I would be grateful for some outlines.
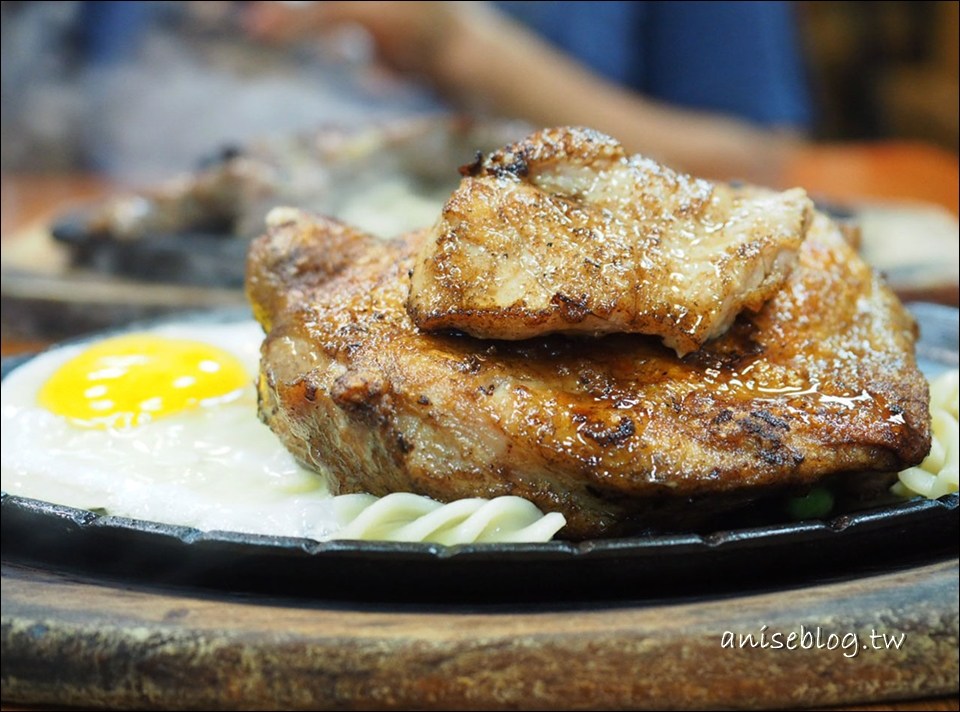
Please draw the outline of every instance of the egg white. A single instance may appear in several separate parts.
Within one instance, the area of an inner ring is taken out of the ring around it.
[[[56,368],[85,349],[84,343],[53,349],[18,367],[3,380],[0,399],[3,438],[0,447],[0,478],[5,493],[144,520],[191,526],[203,530],[222,530],[324,539],[341,527],[334,500],[324,478],[299,466],[257,415],[255,380],[263,331],[251,320],[231,323],[173,323],[148,330],[153,334],[208,343],[235,355],[244,365],[251,378],[241,397],[221,405],[173,414],[127,431],[80,428],[37,404],[37,393]]]

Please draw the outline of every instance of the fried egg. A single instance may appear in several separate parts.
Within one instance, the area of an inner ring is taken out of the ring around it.
[[[445,505],[411,493],[397,493],[379,499],[367,494],[332,496],[324,476],[301,467],[257,415],[256,378],[263,332],[254,320],[227,322],[173,322],[152,329],[58,347],[27,361],[3,379],[0,401],[3,438],[0,447],[0,478],[5,493],[141,520],[213,530],[310,538],[319,541],[336,538],[432,541],[449,544],[482,541],[547,541],[565,524],[561,514],[543,514],[531,503],[516,497],[464,500]]]
[[[136,334],[107,339],[88,348],[59,367],[39,390],[39,403],[52,412],[66,417],[76,425],[105,428],[127,428],[140,426],[156,418],[179,414],[195,408],[213,405],[239,396],[248,381],[246,370],[237,358],[219,348],[193,340],[177,339],[148,334]]]
[[[339,527],[324,478],[299,466],[258,417],[254,384],[262,332],[254,322],[192,324],[187,322],[88,343],[58,348],[34,358],[9,374],[2,384],[2,489],[12,494],[145,520],[186,525],[203,529],[324,538]]]

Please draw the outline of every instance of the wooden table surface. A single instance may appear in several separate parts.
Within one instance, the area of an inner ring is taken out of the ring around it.
[[[923,201],[944,207],[956,215],[958,211],[958,163],[956,155],[919,144],[894,143],[869,145],[820,145],[802,153],[790,167],[785,182],[805,186],[814,197],[840,204],[865,199],[906,199]],[[25,227],[48,219],[70,205],[109,194],[119,188],[108,180],[88,175],[42,176],[3,175],[2,180],[2,242],[5,247],[10,238]],[[953,710],[960,709],[960,699],[955,693],[948,696],[849,706],[835,709],[860,710]],[[106,608],[110,606],[111,585],[64,582],[55,578],[49,584],[67,589],[80,585]],[[3,336],[0,347],[4,355],[33,350],[46,344],[42,339],[25,340]],[[268,625],[270,612],[296,617],[296,611],[288,608],[285,613],[265,607],[251,607],[250,611],[258,611],[249,625]],[[619,623],[593,619],[596,625],[636,625],[645,620],[639,611],[633,619],[623,610],[618,610]],[[23,580],[5,575],[4,584],[13,595],[24,596]],[[215,615],[216,605],[206,611],[207,601],[193,600],[189,605],[201,614]],[[3,709],[40,709],[29,705],[9,703],[5,688]],[[350,612],[340,610],[322,625],[343,627],[337,622]],[[936,301],[955,303],[955,289],[945,295],[929,295]],[[410,620],[398,618],[390,623],[403,632]],[[131,601],[129,591],[120,591],[116,602]],[[455,618],[444,621],[444,625],[460,625]],[[513,627],[525,625],[518,619],[509,622]],[[883,585],[899,585],[897,581],[889,579]],[[223,615],[229,616],[234,604],[230,604]],[[956,565],[948,568],[955,579]],[[141,616],[148,619],[152,614],[146,610]],[[340,630],[339,635],[347,635],[350,631]]]

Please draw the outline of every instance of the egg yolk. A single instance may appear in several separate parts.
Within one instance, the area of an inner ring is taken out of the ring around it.
[[[41,388],[38,397],[42,406],[83,426],[123,428],[140,425],[151,420],[235,398],[251,380],[239,359],[211,345],[193,341],[141,334],[108,339],[97,343],[62,365]]]

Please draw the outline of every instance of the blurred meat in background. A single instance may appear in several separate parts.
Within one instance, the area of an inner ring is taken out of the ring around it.
[[[4,2],[2,7],[3,59],[2,163],[4,170],[32,171],[95,170],[127,182],[141,183],[170,176],[191,167],[228,145],[241,145],[255,138],[330,125],[353,125],[394,119],[438,108],[430,93],[396,77],[388,77],[373,64],[369,38],[358,28],[344,28],[321,41],[305,42],[289,47],[270,47],[249,39],[241,26],[243,2]]]

